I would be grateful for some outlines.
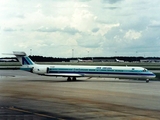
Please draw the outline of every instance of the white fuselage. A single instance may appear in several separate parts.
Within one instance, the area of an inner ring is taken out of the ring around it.
[[[131,67],[123,66],[125,67],[119,66],[91,66],[73,65],[39,65],[36,64],[32,65],[24,65],[20,68],[23,70],[30,71],[37,74],[49,76],[55,76],[72,77],[106,77],[123,78],[154,78],[155,76],[153,73],[142,67]]]

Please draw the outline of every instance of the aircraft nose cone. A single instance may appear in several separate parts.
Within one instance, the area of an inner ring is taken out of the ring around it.
[[[153,72],[154,77],[156,77],[156,76]]]
[[[152,71],[151,74],[154,79],[156,76]]]

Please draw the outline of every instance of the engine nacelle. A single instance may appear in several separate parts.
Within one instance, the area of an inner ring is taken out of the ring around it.
[[[37,66],[32,68],[32,72],[38,74],[43,75],[49,72],[49,67],[41,66]]]

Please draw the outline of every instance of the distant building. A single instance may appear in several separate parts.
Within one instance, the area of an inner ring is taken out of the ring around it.
[[[70,62],[75,63],[79,62],[77,61],[79,60],[70,60]]]
[[[117,60],[113,59],[93,59],[93,62],[115,62]]]
[[[156,62],[160,62],[160,59],[143,59],[139,61],[142,62],[149,62],[153,63]]]

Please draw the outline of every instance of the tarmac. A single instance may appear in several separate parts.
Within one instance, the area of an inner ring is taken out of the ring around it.
[[[105,120],[155,120],[160,120],[160,82],[158,81],[151,81],[147,84],[145,81],[131,80],[125,79],[103,78],[78,78],[77,81],[73,81],[67,82],[67,78],[59,77],[51,77],[41,76],[30,73],[24,71],[16,70],[0,70],[0,119],[12,118],[21,119],[23,118],[27,120],[29,119],[48,120],[46,119],[61,120],[100,120],[98,119]]]

